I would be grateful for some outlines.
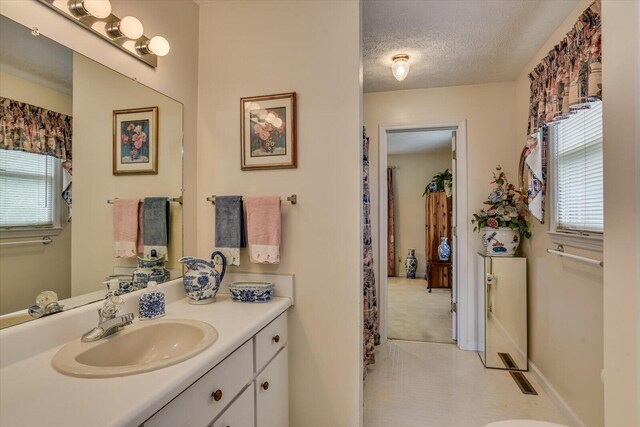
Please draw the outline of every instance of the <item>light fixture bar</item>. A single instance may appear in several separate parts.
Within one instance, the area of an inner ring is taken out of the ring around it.
[[[66,1],[62,3],[66,7],[59,7],[54,0],[38,0],[38,2],[48,7],[63,16],[78,24],[102,39],[132,56],[150,66],[156,69],[158,61],[158,55],[150,52],[146,53],[136,48],[136,45],[148,43],[150,39],[143,35],[133,43],[126,37],[120,37],[112,38],[107,31],[107,27],[111,25],[113,21],[117,22],[121,19],[113,15],[110,16],[108,21],[96,18],[88,14],[78,15],[85,13],[80,10],[80,6],[75,6],[75,12],[70,11],[74,5],[83,3],[78,0],[70,1],[68,9]]]

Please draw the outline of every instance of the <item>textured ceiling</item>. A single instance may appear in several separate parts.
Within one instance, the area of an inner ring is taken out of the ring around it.
[[[73,51],[43,36],[36,37],[31,34],[31,30],[7,18],[0,16],[0,70],[66,94],[71,95],[72,91],[72,85]]]
[[[452,138],[452,130],[436,131],[438,130],[430,131],[418,130],[414,131],[390,132],[387,135],[387,155],[411,154],[422,153],[441,150],[451,146]]]
[[[363,20],[364,92],[371,92],[488,83],[513,80],[577,4],[577,0],[363,0]],[[400,53],[410,54],[411,69],[406,79],[401,82],[396,81],[391,72],[392,55]]]

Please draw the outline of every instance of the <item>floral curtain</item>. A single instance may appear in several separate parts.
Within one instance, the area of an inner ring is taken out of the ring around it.
[[[396,275],[395,252],[395,230],[394,207],[393,174],[393,168],[387,168],[387,186],[388,192],[387,205],[388,203],[387,212],[387,223],[388,227],[387,234],[387,276],[392,277]]]
[[[71,216],[72,156],[72,117],[67,115],[25,103],[6,98],[0,96],[0,149],[17,150],[56,157],[63,161],[63,191],[61,195],[69,207],[69,220]]]
[[[531,92],[530,96],[527,149],[525,163],[529,173],[528,194],[532,214],[542,222],[544,218],[544,203],[546,172],[546,127],[567,118],[577,110],[589,108],[592,103],[602,99],[602,68],[600,0],[596,0],[582,14],[563,40],[542,60],[529,75]]]
[[[363,247],[363,301],[364,335],[363,339],[365,374],[366,376],[366,367],[375,362],[374,350],[376,345],[380,344],[378,311],[375,278],[373,267],[373,256],[371,232],[370,197],[369,170],[369,138],[363,133]]]

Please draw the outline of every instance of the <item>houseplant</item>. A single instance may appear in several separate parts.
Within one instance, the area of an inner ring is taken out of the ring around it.
[[[506,175],[498,164],[494,173],[492,183],[496,185],[484,203],[485,206],[473,214],[472,222],[475,226],[473,231],[480,231],[487,256],[514,256],[520,243],[520,235],[530,239],[531,235],[528,224],[529,212],[526,197],[512,184],[507,181]]]
[[[450,197],[452,194],[452,189],[453,181],[451,169],[447,169],[444,171],[436,174],[432,179],[425,189],[423,196],[430,192],[444,191],[447,197]]]

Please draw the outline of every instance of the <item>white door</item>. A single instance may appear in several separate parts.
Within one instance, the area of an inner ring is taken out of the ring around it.
[[[453,180],[452,225],[453,229],[452,238],[452,243],[451,247],[453,248],[452,267],[453,274],[451,296],[452,324],[452,339],[457,341],[457,282],[457,260],[459,249],[457,234],[456,214],[457,200],[456,163],[456,131],[452,131],[452,172]]]
[[[254,426],[255,422],[254,401],[254,391],[252,385],[244,391],[230,407],[226,409],[224,413],[214,422],[213,427],[247,427]]]
[[[288,349],[286,346],[267,366],[264,370],[257,378],[255,383],[256,393],[256,427],[288,427]]]

